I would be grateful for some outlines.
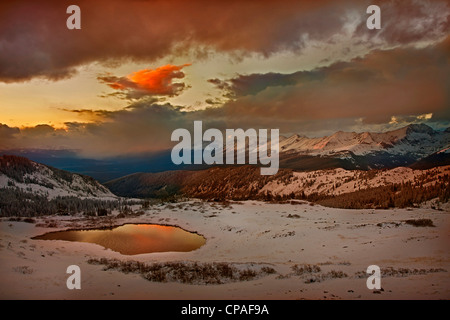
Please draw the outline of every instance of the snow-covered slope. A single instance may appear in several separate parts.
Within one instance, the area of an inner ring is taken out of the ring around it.
[[[280,169],[276,175],[270,176],[264,176],[260,175],[259,167],[249,166],[217,167],[205,170],[187,171],[180,170],[161,173],[138,173],[111,181],[106,184],[112,191],[121,196],[138,197],[157,197],[177,194],[195,198],[210,199],[231,199],[236,200],[285,198],[290,199],[322,199],[367,190],[372,190],[386,188],[382,193],[383,198],[395,190],[388,188],[396,186],[406,192],[416,190],[420,198],[412,200],[420,202],[442,195],[442,203],[447,201],[446,191],[449,187],[450,166],[443,166],[425,170],[416,170],[405,167],[399,167],[391,169],[355,170],[347,170],[340,168],[321,170],[296,172],[288,169]]]
[[[426,187],[435,183],[440,180],[444,176],[450,174],[450,166],[443,166],[425,170],[416,170],[404,167],[399,167],[388,170],[373,170],[369,171],[347,170],[341,168],[326,170],[320,170],[308,172],[293,172],[293,176],[290,179],[282,181],[278,180],[273,180],[266,184],[259,192],[264,194],[268,192],[274,195],[286,196],[292,193],[302,192],[306,195],[314,194],[327,195],[338,195],[368,189],[404,183],[411,183],[418,186]]]
[[[106,200],[112,200],[118,198],[105,187],[92,178],[85,176],[68,172],[37,163],[23,157],[9,156],[0,156],[0,188],[18,188],[23,191],[33,193],[33,194],[47,196],[49,200],[59,196],[73,196],[81,198],[92,198]]]

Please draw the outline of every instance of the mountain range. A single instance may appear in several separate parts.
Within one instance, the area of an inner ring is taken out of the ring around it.
[[[331,136],[320,138],[312,138],[296,135],[280,138],[280,170],[275,176],[261,176],[255,166],[230,166],[204,167],[200,170],[182,170],[153,173],[136,173],[106,182],[105,185],[117,195],[131,197],[162,197],[178,194],[186,195],[191,197],[229,199],[258,199],[270,197],[317,198],[334,197],[363,190],[399,185],[410,182],[414,183],[414,187],[421,188],[417,183],[418,179],[423,182],[427,174],[440,181],[442,175],[448,178],[450,159],[450,130],[438,131],[424,124],[413,124],[400,129],[383,133],[355,133],[337,132]],[[434,190],[428,194],[436,195],[438,191]],[[442,169],[430,169],[438,166]]]
[[[296,135],[280,138],[280,166],[299,170],[306,169],[312,170],[336,167],[351,169],[392,168],[400,166],[410,166],[421,160],[422,168],[426,166],[427,158],[440,152],[439,165],[450,164],[448,153],[450,145],[450,127],[443,131],[437,131],[424,124],[412,124],[396,130],[380,133],[365,132],[361,133],[339,131],[330,136],[319,138],[312,138]]]
[[[32,216],[42,214],[62,214],[81,212],[92,215],[104,214],[110,210],[120,208],[121,199],[116,196],[132,198],[170,198],[174,196],[182,196],[212,200],[285,200],[291,199],[314,201],[325,205],[351,208],[372,207],[386,208],[394,206],[409,206],[436,199],[442,202],[448,202],[450,195],[450,166],[441,166],[425,170],[400,167],[392,169],[348,170],[340,168],[310,171],[297,171],[290,169],[280,169],[277,174],[270,176],[263,176],[257,167],[248,165],[221,167],[213,167],[203,170],[178,170],[155,173],[136,173],[101,184],[92,178],[43,165],[22,157],[12,156],[0,156],[0,213],[8,215],[21,215]]]
[[[58,197],[70,197],[101,199],[116,199],[116,196],[145,198],[150,197],[162,198],[175,195],[186,195],[190,197],[232,199],[264,198],[268,195],[282,197],[338,196],[342,194],[412,181],[425,174],[431,175],[438,180],[442,172],[417,170],[438,167],[447,169],[450,164],[450,130],[438,131],[423,124],[417,125],[413,124],[397,130],[381,133],[359,133],[337,132],[330,136],[319,138],[312,138],[296,135],[280,138],[280,170],[275,176],[261,176],[257,167],[245,165],[223,166],[186,166],[178,170],[164,170],[162,166],[160,172],[136,172],[136,167],[130,166],[127,174],[108,181],[103,181],[103,185],[90,176],[70,172],[35,162],[23,157],[5,155],[0,157],[0,188],[21,190],[51,199]],[[70,163],[71,171],[77,171],[77,163],[84,163],[91,171],[100,166],[85,159],[79,162],[67,152],[60,151],[66,158],[58,164]],[[152,159],[157,159],[156,163],[161,165],[166,157],[163,153],[153,154],[147,158],[147,165],[152,166]],[[126,159],[125,163],[144,163],[145,157],[141,155],[137,158]],[[110,158],[111,165],[103,168],[117,167]],[[123,173],[120,169],[115,173]],[[167,162],[172,163],[168,157]]]
[[[286,137],[280,135],[280,168],[285,168],[297,170],[314,170],[336,168],[368,170],[374,168],[394,168],[400,166],[408,166],[419,169],[431,168],[435,166],[450,164],[450,127],[443,131],[435,130],[424,124],[412,124],[396,130],[380,133],[367,132],[359,133],[339,131],[329,136],[318,138],[310,138],[296,134]],[[139,172],[160,172],[176,170],[203,170],[211,167],[206,165],[174,165],[171,160],[171,150],[167,150],[98,159],[80,157],[75,150],[39,150],[31,149],[17,150],[0,150],[0,155],[6,154],[22,156],[34,161],[65,170],[93,177],[102,183]]]

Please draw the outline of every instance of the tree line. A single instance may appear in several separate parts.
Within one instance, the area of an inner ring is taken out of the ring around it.
[[[51,215],[74,215],[80,213],[90,216],[102,216],[110,214],[114,210],[123,211],[128,210],[129,206],[136,203],[135,201],[119,199],[115,200],[85,199],[72,196],[59,196],[49,200],[46,196],[23,191],[18,188],[0,188],[0,216],[7,217],[13,216],[28,217]]]

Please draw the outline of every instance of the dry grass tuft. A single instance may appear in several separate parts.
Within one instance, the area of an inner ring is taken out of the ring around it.
[[[411,219],[404,222],[407,224],[412,225],[416,227],[435,227],[432,220],[430,219]]]
[[[141,274],[145,279],[155,282],[177,282],[189,284],[220,284],[229,282],[244,281],[250,281],[265,275],[276,273],[275,269],[266,266],[253,268],[222,262],[203,263],[193,262],[170,262],[146,264],[138,261],[122,261],[115,259],[110,259],[103,258],[99,259],[89,259],[87,263],[100,265],[104,265],[103,270],[116,270],[125,273],[134,273]]]

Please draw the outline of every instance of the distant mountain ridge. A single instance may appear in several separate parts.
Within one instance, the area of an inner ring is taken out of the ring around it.
[[[148,198],[170,198],[174,196],[181,196],[211,200],[287,200],[292,199],[314,201],[325,205],[352,208],[372,207],[381,208],[416,205],[426,201],[439,199],[436,203],[447,203],[450,197],[450,166],[442,166],[424,170],[416,170],[404,167],[398,167],[393,169],[347,170],[340,168],[300,172],[290,169],[280,169],[276,175],[262,176],[258,167],[249,165],[220,167],[214,167],[197,171],[182,170],[153,173],[137,173],[113,180],[102,185],[92,178],[53,168],[18,156],[0,156],[0,214],[5,215],[18,215],[31,216],[45,214],[73,214],[80,212],[90,215],[104,215],[114,209],[121,209],[121,199],[117,197]],[[447,154],[450,149],[445,149],[438,154]]]
[[[438,149],[450,144],[450,133],[447,131],[436,131],[424,124],[412,124],[400,129],[381,133],[369,132],[365,132],[359,133],[338,131],[332,135],[320,138],[310,138],[297,135],[293,135],[285,139],[280,142],[280,149],[284,152],[290,151],[301,152],[313,155],[322,155],[350,151],[357,155],[365,155],[372,152],[383,151],[400,154],[414,152],[423,156],[438,151]]]
[[[381,133],[373,132],[364,132],[360,133],[339,131],[329,136],[317,138],[310,138],[295,134],[288,137],[280,136],[280,168],[304,171],[336,168],[369,170],[375,168],[379,169],[406,166],[424,169],[436,166],[450,164],[450,153],[441,151],[450,148],[450,127],[443,131],[435,130],[424,124],[412,124],[402,128]],[[10,150],[11,154],[23,156],[32,160],[65,170],[91,176],[101,182],[105,182],[138,172],[162,172],[174,170],[204,170],[211,167],[206,165],[174,165],[171,160],[171,150],[165,150],[142,154],[132,154],[102,159],[92,159],[80,158],[74,150]],[[0,150],[0,154],[10,153]]]
[[[318,163],[324,162],[326,158],[332,167],[339,167],[350,169],[393,168],[399,166],[409,166],[435,153],[442,151],[450,146],[450,131],[448,127],[445,131],[437,131],[424,124],[412,124],[399,129],[382,133],[364,132],[360,133],[339,131],[330,136],[319,138],[309,138],[295,134],[280,141],[280,167],[315,170],[319,168],[310,167],[305,169],[301,162],[309,157],[322,158]],[[446,164],[447,160],[442,159],[441,164]],[[446,155],[440,158],[447,158]]]

